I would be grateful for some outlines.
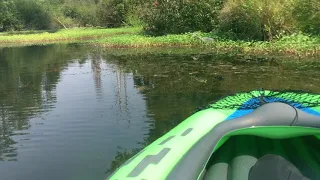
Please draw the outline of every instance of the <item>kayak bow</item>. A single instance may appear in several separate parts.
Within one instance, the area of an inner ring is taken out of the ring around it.
[[[192,115],[170,131],[146,147],[116,170],[108,179],[113,180],[131,180],[140,179],[160,180],[164,179],[173,180],[188,179],[197,180],[221,179],[225,180],[230,179],[248,180],[252,169],[257,169],[256,165],[261,164],[259,159],[269,154],[276,155],[291,163],[304,177],[312,179],[320,176],[320,95],[301,92],[285,92],[264,90],[240,93],[225,97]]]

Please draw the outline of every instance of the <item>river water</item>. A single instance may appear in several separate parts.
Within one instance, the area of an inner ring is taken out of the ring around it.
[[[118,51],[108,51],[82,45],[56,45],[0,48],[0,180],[7,180],[103,180],[122,163],[150,143],[174,127],[198,108],[229,94],[241,91],[249,91],[261,88],[277,90],[299,90],[320,93],[320,65],[318,60],[292,60],[279,57],[251,57],[212,53],[187,49],[163,49],[130,53],[126,50]]]

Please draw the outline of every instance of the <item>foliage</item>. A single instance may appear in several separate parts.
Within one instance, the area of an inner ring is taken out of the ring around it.
[[[48,11],[45,11],[44,7],[41,5],[40,1],[34,0],[0,0],[0,31],[18,30],[25,29],[49,29],[51,26],[51,17]]]
[[[23,25],[22,24],[21,19],[19,19],[19,13],[14,2],[9,0],[0,0],[0,31],[8,31],[17,29],[21,29]]]
[[[28,29],[41,29],[62,28],[92,26],[98,26],[98,20],[96,14],[97,10],[97,6],[98,0],[49,0],[45,1],[41,0],[0,0],[0,31]]]
[[[16,0],[15,5],[16,3],[17,10],[19,13],[20,17],[23,22],[25,30],[26,29],[50,29],[51,25],[51,18],[50,14],[46,11],[44,9],[42,5],[38,2],[34,0]]]
[[[143,21],[141,17],[147,12],[150,6],[150,3],[146,2],[142,2],[146,0],[141,0],[140,2],[135,0],[131,0],[127,2],[129,3],[127,15],[125,21],[126,25],[134,26],[139,27],[145,26],[143,25],[145,24]]]
[[[99,7],[98,10],[97,14],[99,18],[100,24],[105,27],[118,27],[124,24],[128,11],[128,5],[126,0],[101,0],[101,1],[98,6]]]
[[[292,15],[293,7],[294,0],[285,0],[281,1],[275,0],[232,0],[227,0],[225,3],[223,8],[220,12],[219,16],[220,24],[219,28],[221,32],[226,32],[239,39],[250,40],[271,40],[277,37],[288,34],[294,32],[295,21]]]
[[[69,0],[69,1],[65,3],[62,7],[62,11],[65,18],[67,18],[71,19],[73,23],[68,22],[68,27],[73,27],[77,26],[79,27],[92,26],[96,26],[98,23],[98,19],[96,14],[97,10],[97,6],[94,2],[88,1],[75,1]],[[67,19],[63,19],[67,21],[69,20]]]
[[[292,34],[301,32],[305,34],[320,34],[320,1],[318,0],[214,0],[117,0],[0,0],[0,31],[31,30],[44,30],[79,27],[115,27],[126,26],[143,27],[145,35],[155,35],[180,34],[197,31],[206,32],[219,32],[219,36],[235,40],[244,40],[248,41],[255,40],[273,41]]]
[[[301,30],[307,33],[318,34],[320,34],[320,1],[318,0],[297,0],[294,11],[293,13],[298,22],[298,25]]]
[[[148,34],[157,35],[162,35],[170,33],[178,34],[188,32],[196,31],[200,30],[204,32],[208,32],[214,29],[217,24],[217,6],[213,5],[215,1],[201,0],[192,0],[186,1],[182,0],[172,1],[164,1],[159,1],[158,5],[154,5],[150,9],[142,18],[146,24],[144,28]]]

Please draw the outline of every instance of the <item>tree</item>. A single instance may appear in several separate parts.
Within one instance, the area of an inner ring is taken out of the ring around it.
[[[21,19],[19,19],[19,14],[18,12],[15,4],[14,1],[10,0],[0,0],[0,31],[7,31],[12,30],[21,29],[23,25],[22,24]]]
[[[46,12],[45,9],[42,5],[40,1],[34,0],[15,0],[15,3],[20,16],[23,21],[25,30],[26,29],[49,29],[51,26],[52,19],[50,14],[47,10]]]
[[[320,34],[320,1],[318,0],[297,0],[296,2],[296,6],[294,12],[294,14],[298,22],[298,26],[305,32],[313,34]]]
[[[217,14],[219,7],[216,3],[217,0],[191,0],[187,1],[183,0],[172,1],[160,0],[155,1],[146,14],[144,14],[143,19],[146,24],[144,28],[147,33],[155,35],[162,35],[170,33],[180,34],[181,33],[197,31],[209,32],[213,30],[217,24]]]
[[[101,1],[98,6],[99,6],[98,10],[97,14],[98,13],[99,20],[101,25],[107,27],[117,27],[121,26],[125,22],[128,11],[128,4],[126,0],[101,0]]]

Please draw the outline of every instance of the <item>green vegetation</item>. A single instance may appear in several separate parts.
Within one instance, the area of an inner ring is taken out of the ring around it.
[[[142,16],[143,22],[145,22],[144,28],[146,33],[154,35],[177,34],[196,31],[209,32],[216,28],[218,24],[218,10],[220,7],[216,0],[191,0],[189,1],[180,0],[176,1],[160,1],[159,5],[153,7]]]
[[[294,0],[282,0],[284,1],[272,0],[265,1],[257,0],[227,0],[223,8],[220,12],[219,16],[220,24],[220,31],[230,33],[231,37],[247,40],[271,40],[278,36],[289,34],[294,32],[294,19],[292,16],[292,12],[294,8]]]
[[[183,33],[196,31],[209,32],[215,32],[222,36],[235,40],[258,41],[271,41],[289,35],[302,32],[302,33],[315,35],[319,34],[320,1],[316,0],[284,0],[280,1],[276,0],[199,0],[191,0],[187,1],[181,0],[168,2],[164,0],[159,1],[158,5],[152,6],[142,18],[143,22],[145,22],[144,27],[145,32],[154,35],[162,35],[176,33]]]
[[[59,42],[88,42],[105,47],[119,48],[124,47],[134,47],[195,46],[220,51],[239,53],[270,54],[270,53],[295,54],[302,56],[319,55],[320,11],[320,0],[271,0],[267,1],[253,0],[180,0],[175,1],[159,0],[50,0],[46,1],[40,0],[0,0],[0,31],[10,31],[6,33],[0,33],[0,44],[8,45],[13,43],[34,44],[43,44]],[[102,29],[104,28],[116,28],[114,29]],[[39,32],[33,30],[44,30]],[[83,28],[89,26],[93,28]],[[25,30],[16,32],[15,30]],[[117,28],[122,26],[126,28]]]
[[[18,34],[12,33],[0,33],[0,45],[4,46],[22,44],[30,45],[33,44],[46,44],[72,42],[85,42],[92,45],[96,45],[100,47],[109,48],[139,48],[162,47],[190,47],[203,49],[218,53],[244,54],[261,55],[281,54],[282,55],[292,55],[300,57],[313,56],[319,56],[320,52],[320,36],[308,36],[301,34],[293,34],[289,36],[285,36],[273,41],[255,41],[233,40],[221,37],[217,34],[213,33],[204,33],[198,32],[179,34],[174,34],[154,37],[143,34],[142,28],[116,28],[106,29],[84,28],[77,28],[75,29],[64,29],[56,32],[40,31],[26,31]]]
[[[138,25],[143,26],[145,33],[155,35],[178,34],[197,31],[208,32],[217,32],[226,35],[230,38],[235,38],[245,40],[271,40],[279,37],[285,35],[301,32],[312,34],[319,34],[320,10],[320,1],[316,0],[262,0],[178,0],[174,1],[160,0],[45,0],[0,0],[0,31],[23,30],[42,30],[66,28],[94,26],[107,27],[134,26]]]
[[[63,28],[86,27],[100,26],[103,27],[120,27],[121,25],[130,24],[137,18],[140,12],[138,7],[147,4],[148,0],[138,0],[140,1],[132,0],[0,0],[0,31],[40,30],[59,29]],[[130,16],[136,17],[134,19]]]
[[[18,44],[16,43],[25,44],[45,44],[61,42],[82,42],[88,40],[97,38],[101,38],[118,34],[127,34],[134,33],[138,32],[140,28],[119,28],[107,29],[85,28],[77,28],[75,29],[64,29],[56,31],[57,32],[51,31],[27,31],[19,32],[18,34],[14,33],[0,33],[0,47],[2,43],[3,45],[9,44]]]
[[[0,0],[0,31],[8,31],[26,29],[47,29],[51,28],[50,25],[51,21],[49,12],[42,6],[40,1],[17,0]]]
[[[299,23],[298,26],[299,30],[300,29],[304,32],[314,34],[320,34],[320,1],[316,0],[308,0],[310,1],[302,0],[297,0],[297,5],[293,12],[294,16]]]
[[[294,34],[290,36],[286,36],[276,41],[267,42],[257,41],[246,41],[225,39],[221,38],[217,35],[209,33],[188,33],[180,35],[171,35],[155,37],[146,36],[141,34],[123,35],[118,35],[102,39],[96,42],[104,47],[122,48],[125,47],[172,47],[179,47],[183,46],[198,47],[209,49],[212,51],[227,53],[244,54],[257,54],[262,55],[279,54],[305,56],[318,56],[320,53],[320,37],[316,37],[308,36],[300,34]]]

